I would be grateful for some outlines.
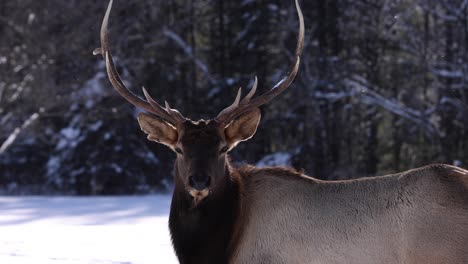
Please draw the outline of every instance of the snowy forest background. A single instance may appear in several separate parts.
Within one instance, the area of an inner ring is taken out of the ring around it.
[[[299,75],[291,88],[262,109],[263,117],[255,137],[232,152],[233,161],[264,165],[287,164],[320,179],[344,179],[395,172],[430,163],[441,162],[466,167],[468,160],[468,0],[301,0],[306,22],[306,42]],[[92,51],[99,46],[99,29],[108,1],[2,0],[0,4],[0,194],[129,194],[158,192],[170,185],[173,154],[163,146],[147,141],[136,121],[137,110],[119,97],[107,80],[101,57],[92,56]],[[259,92],[269,90],[288,70],[296,43],[297,21],[293,0],[156,0],[150,1],[116,0],[110,22],[111,47],[123,78],[135,92],[141,95],[141,87],[145,86],[156,99],[166,100],[191,119],[212,118],[232,101],[239,86],[249,87],[255,75],[260,79]]]

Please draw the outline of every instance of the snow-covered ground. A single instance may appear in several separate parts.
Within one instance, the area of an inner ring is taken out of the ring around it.
[[[167,224],[170,201],[170,195],[155,195],[154,196],[112,197],[0,197],[0,263],[9,264],[130,264],[162,263],[167,264],[178,263],[171,246]]]

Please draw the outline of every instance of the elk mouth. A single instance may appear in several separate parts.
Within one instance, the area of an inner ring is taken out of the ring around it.
[[[202,190],[198,190],[194,188],[190,188],[188,191],[190,195],[193,199],[193,206],[195,207],[199,205],[202,201],[204,201],[209,194],[209,190],[207,188]]]

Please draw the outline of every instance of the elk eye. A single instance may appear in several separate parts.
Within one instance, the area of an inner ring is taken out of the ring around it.
[[[224,146],[220,151],[220,153],[224,153],[228,151],[228,147],[226,146]]]
[[[176,149],[175,147],[175,151],[179,154],[182,155],[183,154],[182,150],[178,147]]]

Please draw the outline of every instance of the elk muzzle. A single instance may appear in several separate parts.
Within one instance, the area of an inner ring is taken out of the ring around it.
[[[189,179],[189,183],[190,187],[196,190],[201,191],[206,189],[210,186],[211,180],[212,179],[208,176],[190,176]]]
[[[211,177],[207,176],[194,175],[189,177],[189,186],[190,186],[188,190],[189,194],[193,197],[194,206],[196,206],[209,195],[209,187],[211,183]]]

